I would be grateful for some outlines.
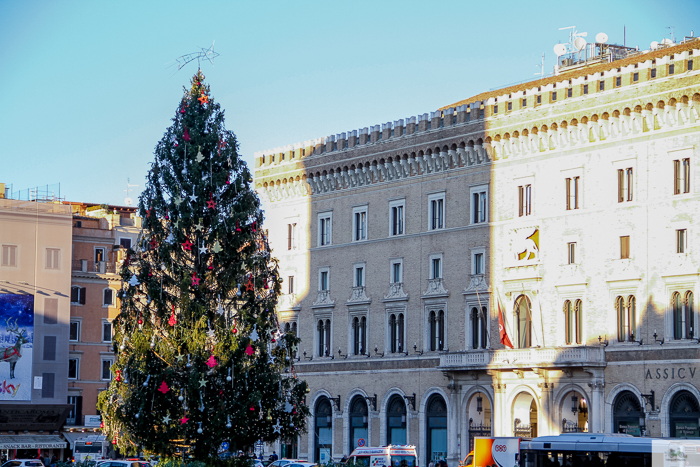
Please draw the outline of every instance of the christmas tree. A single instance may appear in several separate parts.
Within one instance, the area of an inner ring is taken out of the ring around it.
[[[99,407],[103,416],[103,432],[123,452],[142,451],[168,457],[183,449],[202,460],[214,455],[222,442],[229,441],[232,450],[244,449],[259,440],[266,441],[298,435],[304,428],[308,409],[303,403],[308,386],[295,378],[292,357],[299,340],[294,335],[281,333],[274,310],[281,287],[276,260],[271,257],[265,233],[261,229],[262,215],[259,200],[250,185],[252,175],[237,153],[238,145],[235,135],[224,127],[224,112],[212,98],[201,71],[197,72],[178,107],[173,122],[157,145],[145,189],[138,204],[144,227],[137,245],[128,251],[121,268],[120,313],[114,321],[114,353],[113,376],[109,389],[100,395]]]

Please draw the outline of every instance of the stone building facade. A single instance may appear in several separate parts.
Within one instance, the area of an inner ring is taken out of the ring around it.
[[[698,314],[693,298],[700,286],[700,233],[693,223],[700,206],[698,147],[700,140],[700,84],[697,59],[700,41],[694,39],[652,51],[622,50],[614,55],[604,44],[596,44],[598,55],[586,63],[570,62],[554,76],[481,94],[425,115],[256,153],[256,188],[266,202],[266,225],[274,255],[279,259],[286,293],[277,307],[282,325],[302,338],[294,371],[310,384],[308,434],[284,442],[283,454],[320,461],[349,454],[357,445],[416,444],[422,466],[439,457],[455,463],[469,452],[474,435],[533,436],[575,431],[624,432],[636,435],[698,437],[700,364]],[[499,333],[499,313],[514,348],[505,347]]]

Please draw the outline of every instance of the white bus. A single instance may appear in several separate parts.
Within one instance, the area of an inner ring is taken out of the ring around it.
[[[74,442],[74,450],[73,448],[75,462],[79,462],[92,461],[97,462],[106,459],[107,443],[104,436],[100,435],[90,435],[79,439]]]
[[[415,445],[389,445],[380,447],[359,447],[355,449],[349,457],[348,462],[367,467],[418,467]]]

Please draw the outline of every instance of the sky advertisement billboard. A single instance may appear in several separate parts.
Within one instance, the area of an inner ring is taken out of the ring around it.
[[[0,401],[31,401],[32,358],[33,354],[34,302],[34,296],[18,294],[0,294]]]

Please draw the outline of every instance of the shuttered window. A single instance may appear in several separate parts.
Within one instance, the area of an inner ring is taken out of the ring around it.
[[[42,393],[41,398],[53,398],[54,396],[55,377],[55,373],[42,373]]]
[[[56,361],[56,336],[44,336],[43,360],[48,361]]]
[[[54,298],[45,298],[44,303],[44,324],[57,324],[58,312],[58,299]]]
[[[17,245],[2,245],[2,266],[11,267],[17,267]]]

